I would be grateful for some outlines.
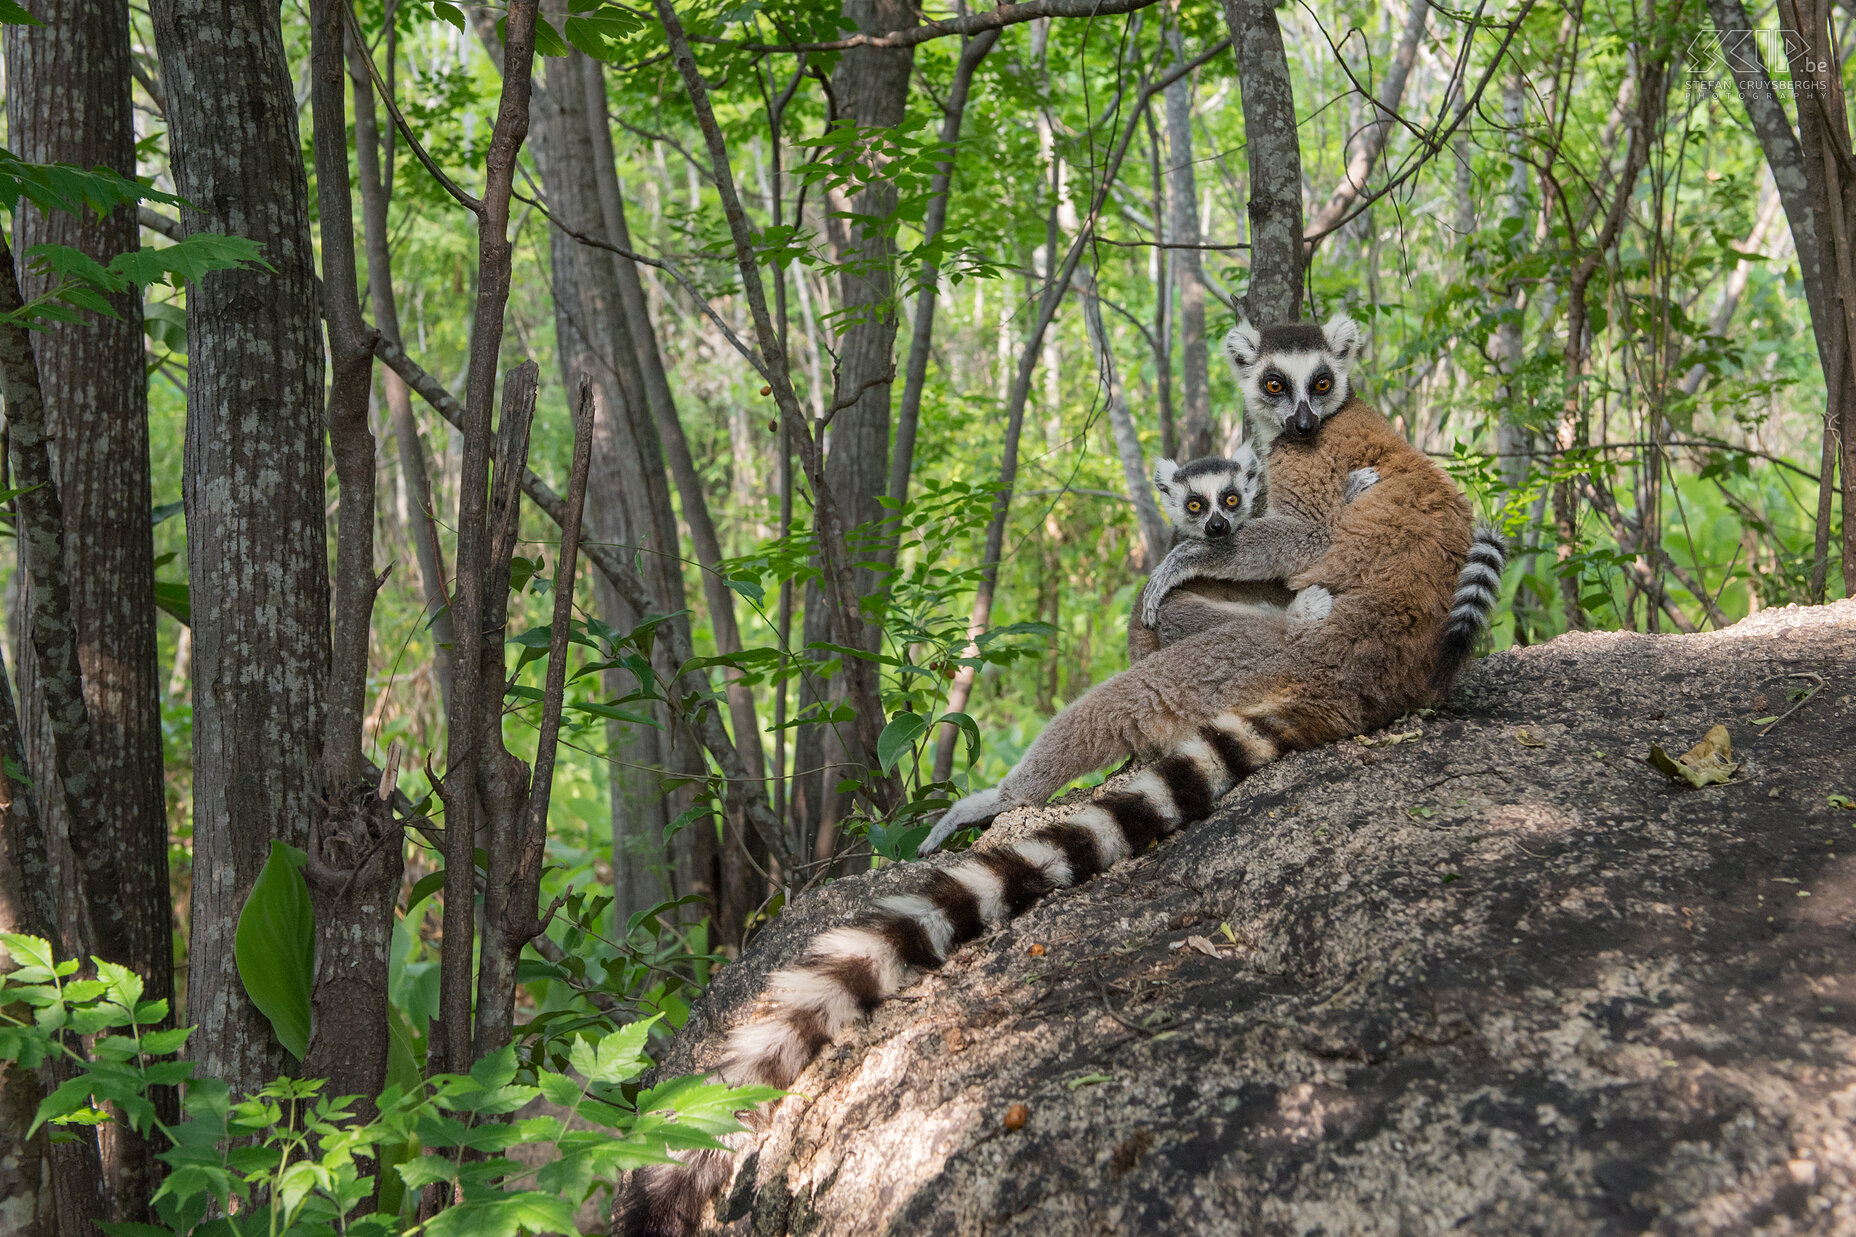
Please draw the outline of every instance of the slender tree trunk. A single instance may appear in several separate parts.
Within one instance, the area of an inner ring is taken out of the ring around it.
[[[879,500],[888,490],[892,382],[895,374],[894,238],[876,227],[830,217],[827,224],[836,260],[850,265],[839,273],[839,309],[850,313],[851,325],[840,335],[837,367],[825,419],[828,445],[824,478],[837,500],[853,559],[874,559],[884,541],[868,534],[884,513]],[[913,49],[863,47],[843,53],[831,78],[838,124],[892,127],[904,121],[913,61]],[[832,726],[802,727],[796,741],[793,807],[803,835],[812,837],[816,857],[832,854],[836,822],[847,812],[850,800],[833,789],[849,770],[824,768],[848,763],[855,745],[847,745]],[[845,0],[844,17],[860,31],[874,33],[905,29],[919,21],[914,6],[904,0]],[[895,186],[880,179],[850,199],[833,193],[830,214],[849,212],[886,221],[896,209]],[[832,620],[822,591],[816,583],[806,589],[803,641],[832,641]],[[831,699],[844,699],[854,675],[875,682],[869,663],[845,657],[839,681],[829,684]],[[851,594],[858,598],[876,593],[882,584],[868,567],[853,572]],[[873,625],[863,625],[858,645],[873,651],[879,633]]]
[[[1076,272],[1097,217],[1120,171],[1136,127],[1142,123],[1153,95],[1184,74],[1226,49],[1222,42],[1193,60],[1177,66],[1141,90],[1108,158],[1089,209],[1088,219],[1072,240],[1061,264],[1055,263],[1055,230],[1050,231],[1053,272],[1040,298],[1038,315],[1027,333],[1006,402],[1007,414],[999,477],[999,491],[988,528],[982,570],[969,620],[970,638],[976,642],[989,627],[1000,567],[1012,493],[1016,483],[1019,442],[1030,386],[1047,331]],[[937,735],[933,778],[939,782],[951,777],[957,729],[943,725]],[[947,712],[965,712],[976,676],[971,666],[962,666],[949,687]],[[965,657],[976,656],[977,644],[968,644]]]
[[[1589,441],[1589,419],[1584,405],[1583,380],[1588,354],[1589,309],[1586,299],[1588,288],[1606,254],[1617,243],[1639,175],[1649,159],[1651,140],[1663,117],[1671,50],[1665,40],[1643,45],[1637,59],[1638,84],[1635,111],[1624,162],[1596,237],[1575,265],[1568,282],[1567,336],[1564,347],[1563,397],[1556,446],[1563,451],[1585,446]],[[1577,536],[1577,498],[1571,481],[1555,486],[1553,503],[1560,544],[1559,555],[1562,562],[1573,554]],[[1584,627],[1577,573],[1562,572],[1560,583],[1567,627]],[[1661,598],[1662,590],[1651,576],[1654,594]]]
[[[708,685],[698,671],[683,679],[682,691],[699,699],[694,718],[699,739],[721,770],[732,810],[737,806],[786,872],[795,870],[794,853],[783,845],[783,834],[768,805],[763,782],[749,776],[717,710],[708,704]],[[580,548],[597,570],[636,610],[653,612],[661,609],[649,595],[641,578],[617,547],[589,541]],[[464,406],[394,346],[384,340],[376,347],[382,360],[397,369],[413,389],[450,423],[459,427],[468,420]],[[522,490],[543,514],[560,526],[567,522],[567,502],[545,481],[529,469],[519,478]],[[686,630],[673,624],[660,629],[670,648],[670,658],[683,665],[694,657]]]
[[[1157,408],[1161,434],[1161,453],[1163,458],[1176,459],[1179,444],[1173,395],[1172,360],[1173,285],[1170,250],[1160,249],[1153,254],[1154,314],[1150,340],[1155,362]],[[1152,211],[1155,240],[1163,244],[1171,240],[1166,205],[1169,179],[1163,167],[1162,144],[1157,128],[1150,113],[1144,120],[1148,138]]]
[[[1326,232],[1337,226],[1365,191],[1368,177],[1384,150],[1396,123],[1392,114],[1399,109],[1419,47],[1427,26],[1431,0],[1412,0],[1401,36],[1383,82],[1377,85],[1380,119],[1366,126],[1355,142],[1341,181],[1309,222],[1307,247],[1310,253]]]
[[[505,611],[508,557],[498,558],[490,518],[491,415],[512,272],[509,209],[519,151],[528,134],[536,0],[512,0],[504,35],[504,73],[497,118],[486,157],[485,190],[474,208],[478,223],[478,278],[461,434],[453,692],[447,719],[446,769],[440,787],[446,811],[446,867],[440,988],[441,1026],[429,1036],[427,1071],[466,1070],[476,1059],[473,1024],[474,848],[480,829],[513,806],[498,797],[506,785],[499,735],[503,691],[502,630],[490,620]],[[533,390],[532,363],[517,370]]]
[[[702,481],[698,474],[669,383],[637,264],[628,257],[614,255],[621,317],[633,344],[650,413],[681,500],[683,516],[690,529],[718,653],[733,654],[743,649],[732,592],[725,584],[720,566],[723,551]],[[739,941],[749,918],[765,896],[765,883],[756,867],[764,869],[768,851],[739,809],[730,809],[725,815],[717,895],[718,929],[722,941]],[[593,171],[604,216],[605,231],[616,246],[630,251],[632,243],[612,148],[603,65],[589,59],[584,66]],[[744,766],[757,778],[765,774],[765,759],[753,693],[737,670],[723,671],[735,744]]]
[[[1708,0],[1708,6],[1725,58],[1777,186],[1792,236],[1828,396],[1832,398],[1824,417],[1823,486],[1831,486],[1830,467],[1840,451],[1851,451],[1852,431],[1856,431],[1856,383],[1846,378],[1850,363],[1847,352],[1833,345],[1841,329],[1833,285],[1836,272],[1819,258],[1829,224],[1821,216],[1805,151],[1785,112],[1741,0]],[[1820,502],[1812,584],[1812,599],[1822,601],[1830,510],[1828,503]],[[1786,27],[1796,28],[1796,14],[1789,4],[1780,4],[1779,15]],[[1847,492],[1851,481],[1846,456],[1844,486]],[[1844,521],[1846,539],[1852,535],[1847,514]]]
[[[47,1127],[27,1135],[47,1086],[62,1081],[55,1061],[37,1072],[13,1062],[0,1067],[0,1171],[0,1216],[19,1237],[91,1237],[104,1206],[97,1141],[81,1136],[52,1145]],[[30,781],[6,772],[30,768],[10,682],[0,667],[0,811],[0,931],[34,935],[51,942],[57,939],[60,908],[53,882],[49,836],[35,803]]]
[[[1276,11],[1270,0],[1222,0],[1237,63],[1250,179],[1249,217],[1250,269],[1248,287],[1240,302],[1243,312],[1257,325],[1298,320],[1304,274],[1302,167],[1293,92]]]
[[[777,332],[769,312],[750,225],[728,164],[728,149],[709,92],[671,0],[654,0],[653,6],[665,34],[671,58],[683,83],[710,154],[715,184],[728,223],[736,267],[754,327],[758,370],[765,380],[812,489],[814,520],[826,606],[831,616],[835,642],[851,647],[864,639],[852,590],[854,575],[843,516],[827,479],[819,441],[797,397],[784,338]],[[737,754],[709,737],[721,728],[712,711],[703,710],[704,743],[731,781],[730,795],[738,795],[770,849],[778,846],[783,869],[792,871],[793,852],[785,849],[784,833],[772,822],[762,825],[764,802],[732,784],[744,774]],[[847,692],[856,716],[855,733],[859,759],[872,767],[883,718],[874,675],[863,663],[855,663],[846,673]],[[873,789],[879,808],[895,800],[895,779],[880,779]]]
[[[1179,435],[1178,450],[1185,459],[1213,454],[1218,437],[1211,412],[1204,278],[1201,254],[1195,247],[1168,250],[1162,257],[1170,261],[1171,282],[1178,294],[1178,327],[1181,357],[1180,402],[1175,417]],[[1169,162],[1166,172],[1167,207],[1166,240],[1175,245],[1194,246],[1201,243],[1192,122],[1193,81],[1189,73],[1170,84],[1163,93]],[[1175,61],[1185,61],[1183,41],[1176,28],[1169,32]]]
[[[257,1089],[289,1060],[243,989],[232,957],[236,918],[275,838],[302,846],[313,815],[329,661],[329,593],[323,471],[322,354],[306,186],[292,87],[276,6],[252,0],[153,0],[152,13],[166,91],[176,190],[192,204],[181,213],[187,229],[245,236],[259,243],[269,268],[216,272],[188,285],[189,390],[184,479],[194,640],[194,842],[188,1016],[198,1029],[190,1043],[204,1074],[223,1079],[237,1092]]]
[[[382,386],[396,445],[401,475],[412,504],[411,531],[434,644],[434,664],[443,707],[449,700],[453,636],[443,552],[424,447],[406,383],[394,370],[382,367]],[[365,53],[350,40],[347,48],[355,102],[356,177],[361,195],[369,294],[376,327],[384,338],[403,348],[392,269],[388,213],[392,167],[383,167],[373,81],[363,58]]]
[[[1786,42],[1794,81],[1815,87],[1799,95],[1799,134],[1818,232],[1819,273],[1832,341],[1829,354],[1843,359],[1836,381],[1827,383],[1828,392],[1839,397],[1836,417],[1826,419],[1826,436],[1840,440],[1842,533],[1842,572],[1846,596],[1856,595],[1856,522],[1849,517],[1856,492],[1856,436],[1856,253],[1856,168],[1841,74],[1826,67],[1841,65],[1832,36],[1830,5],[1819,0],[1780,0],[1780,14],[1803,38]],[[1827,489],[1834,483],[1826,467],[1819,484]]]
[[[899,505],[907,501],[921,403],[930,356],[938,291],[938,265],[929,261],[920,272],[907,370],[897,423],[896,443],[890,459],[888,497]],[[943,121],[940,137],[946,155],[937,165],[923,229],[924,244],[933,242],[945,228],[957,147],[974,74],[981,61],[997,42],[997,31],[987,31],[964,43],[943,107]]]
[[[357,287],[347,142],[345,43],[346,0],[311,0],[311,93],[323,276],[322,287],[331,359],[327,420],[339,491],[330,669],[322,750],[322,791],[308,841],[305,874],[314,908],[315,940],[311,1031],[303,1065],[305,1076],[328,1078],[330,1095],[358,1095],[358,1111],[366,1116],[387,1078],[389,953],[402,870],[402,831],[387,802],[391,782],[365,778],[362,751],[371,615],[379,582],[373,568],[375,441],[368,421],[376,331],[363,320]],[[371,155],[377,138],[369,132],[363,144]],[[357,96],[371,100],[371,85],[363,85]]]
[[[117,317],[86,315],[78,322],[48,324],[33,337],[64,520],[63,553],[84,702],[89,717],[95,832],[75,858],[94,888],[86,918],[107,920],[95,942],[115,941],[123,952],[109,956],[142,976],[147,997],[172,1001],[174,975],[156,647],[147,411],[139,293],[111,298]],[[43,26],[6,26],[8,143],[22,158],[135,173],[128,6],[124,0],[54,0],[33,6]],[[135,207],[123,207],[106,216],[41,212],[22,203],[15,238],[21,250],[40,243],[65,244],[101,261],[140,247]],[[110,1125],[102,1133],[103,1169],[116,1219],[143,1220],[160,1171],[146,1143],[122,1125]],[[26,693],[27,766],[57,785],[52,739],[35,656],[18,660]],[[60,849],[68,845],[61,793],[40,793],[40,814]],[[176,1095],[164,1090],[157,1098],[165,1117],[178,1115]],[[45,280],[27,275],[22,290],[31,297]]]
[[[595,420],[591,524],[596,539],[630,547],[651,595],[667,614],[684,610],[680,551],[656,427],[647,406],[646,382],[623,307],[615,255],[556,229],[551,237],[557,326],[564,390],[574,390],[582,373],[594,378],[605,415]],[[688,791],[665,795],[664,776],[698,774],[704,768],[700,754],[671,709],[658,704],[653,727],[619,722],[608,728],[615,755],[612,795],[616,916],[624,918],[669,896],[695,892],[713,898],[718,884],[714,829],[693,823],[665,844],[665,830],[692,802]],[[545,95],[537,92],[533,147],[552,212],[568,229],[603,240],[609,230],[597,173],[599,154],[593,135],[587,70],[597,67],[580,53],[547,61]],[[602,589],[602,605],[616,630],[630,630],[650,615],[635,611],[616,595]],[[675,673],[665,645],[655,649],[658,676],[667,683]],[[627,671],[608,675],[617,695],[633,691]],[[658,875],[668,858],[675,888],[665,888]]]
[[[1101,380],[1106,389],[1108,417],[1130,498],[1136,512],[1141,538],[1141,570],[1151,572],[1168,550],[1172,532],[1155,499],[1152,482],[1118,375],[1100,307],[1099,293],[1094,278],[1080,273],[1075,281],[1077,294],[1082,303],[1086,326]]]

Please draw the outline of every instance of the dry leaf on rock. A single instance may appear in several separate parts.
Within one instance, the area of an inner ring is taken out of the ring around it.
[[[1659,745],[1652,743],[1647,761],[1673,780],[1685,781],[1695,788],[1727,783],[1740,766],[1732,758],[1732,745],[1728,729],[1723,725],[1715,725],[1702,740],[1679,758],[1673,758]]]

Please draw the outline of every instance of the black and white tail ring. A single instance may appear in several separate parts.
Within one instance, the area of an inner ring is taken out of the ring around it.
[[[1440,636],[1437,658],[1431,682],[1434,694],[1441,695],[1447,692],[1490,624],[1493,612],[1500,598],[1506,553],[1502,538],[1492,527],[1478,526],[1473,536],[1467,562],[1459,574],[1451,608]]]
[[[787,1087],[840,1031],[864,1018],[923,972],[939,969],[954,951],[995,925],[1020,915],[1052,891],[1078,885],[1185,826],[1208,817],[1223,794],[1280,754],[1276,736],[1288,728],[1260,710],[1250,716],[1227,711],[1117,790],[1104,794],[1068,816],[1009,844],[967,854],[931,874],[918,892],[883,898],[848,924],[823,932],[792,967],[771,975],[757,1016],[732,1031],[719,1073],[728,1083]],[[643,1169],[634,1184],[628,1233],[643,1237],[680,1237],[696,1222],[703,1197],[725,1183],[726,1166],[712,1151],[680,1163]]]

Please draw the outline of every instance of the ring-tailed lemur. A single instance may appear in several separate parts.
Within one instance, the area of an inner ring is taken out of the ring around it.
[[[1242,616],[1154,653],[1097,686],[1055,717],[999,787],[960,800],[937,826],[934,841],[1016,805],[1041,803],[1068,782],[1133,753],[1157,761],[1119,788],[1013,843],[960,855],[929,872],[918,892],[885,898],[846,925],[823,932],[793,966],[770,977],[763,1006],[730,1036],[722,1079],[788,1087],[833,1036],[992,924],[1020,914],[1051,891],[1076,884],[1210,813],[1221,795],[1285,751],[1307,748],[1382,725],[1426,697],[1438,643],[1450,613],[1455,579],[1472,546],[1469,506],[1442,470],[1402,440],[1378,412],[1347,394],[1347,374],[1357,354],[1358,326],[1338,317],[1324,329],[1300,324],[1257,331],[1242,323],[1226,341],[1255,420],[1270,446],[1270,512],[1237,532],[1240,547],[1257,526],[1294,520],[1315,530],[1290,541],[1272,532],[1273,568],[1257,576],[1328,589],[1335,603],[1325,622],[1291,623],[1281,612]],[[622,1231],[631,1237],[682,1237],[696,1227],[704,1203],[729,1177],[729,1152],[698,1152],[679,1163],[642,1169],[631,1185]],[[1380,480],[1351,503],[1344,502],[1350,473],[1374,468]]]
[[[1154,621],[1142,621],[1151,583],[1144,583],[1131,608],[1128,629],[1129,664],[1133,664],[1162,647],[1244,615],[1273,610],[1285,612],[1289,619],[1318,620],[1326,617],[1332,601],[1327,592],[1317,586],[1293,593],[1277,581],[1236,581],[1207,577],[1185,579],[1173,584]],[[1172,528],[1171,550],[1186,542],[1218,542],[1267,510],[1267,471],[1251,446],[1244,444],[1229,457],[1201,457],[1181,465],[1164,458],[1156,464],[1154,483],[1161,507]],[[1351,474],[1343,500],[1350,501],[1378,480],[1370,467]]]
[[[1224,342],[1245,397],[1254,439],[1268,445],[1269,511],[1218,544],[1184,542],[1167,556],[1147,586],[1143,618],[1157,617],[1156,599],[1207,560],[1228,579],[1281,580],[1293,591],[1320,585],[1334,600],[1326,622],[1292,625],[1279,615],[1244,616],[1161,650],[1099,685],[1056,716],[997,787],[965,797],[942,817],[921,849],[928,852],[954,830],[984,824],[1008,807],[1042,803],[1070,781],[1128,755],[1157,758],[1227,713],[1248,725],[1271,752],[1306,747],[1369,730],[1428,698],[1443,629],[1472,538],[1468,504],[1444,472],[1400,437],[1377,411],[1351,395],[1349,377],[1360,350],[1361,328],[1342,315],[1323,326],[1301,323],[1260,329],[1241,321]],[[1347,503],[1348,479],[1360,469],[1373,469],[1378,482]]]

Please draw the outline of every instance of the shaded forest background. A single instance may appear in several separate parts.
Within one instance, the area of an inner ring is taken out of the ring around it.
[[[7,413],[17,556],[7,554],[7,665],[21,705],[9,785],[36,804],[44,868],[22,859],[12,814],[7,929],[132,968],[205,1074],[252,1092],[283,1072],[323,1078],[331,1040],[369,1045],[332,1095],[457,1073],[514,1045],[502,1086],[530,1086],[582,1045],[678,1025],[709,974],[808,885],[910,857],[934,809],[1005,772],[1053,712],[1122,665],[1127,607],[1168,537],[1148,483],[1156,460],[1230,451],[1242,440],[1241,403],[1218,346],[1241,304],[1260,320],[1352,314],[1370,330],[1359,390],[1454,474],[1514,547],[1494,642],[1531,645],[1573,628],[1702,631],[1769,607],[1847,595],[1847,428],[1856,427],[1846,9],[1792,4],[1289,4],[1063,0],[924,13],[899,0],[638,6],[561,0],[491,9],[424,0],[283,4],[2,0],[13,302]],[[103,1171],[89,1211],[143,1219],[163,1168],[109,1124],[76,1140]],[[364,998],[323,986],[342,947],[382,974]],[[35,367],[48,425],[19,421],[19,375]],[[141,187],[60,180],[47,166],[113,170]],[[443,1209],[438,1168],[394,1207]],[[98,263],[175,248],[140,275]]]

